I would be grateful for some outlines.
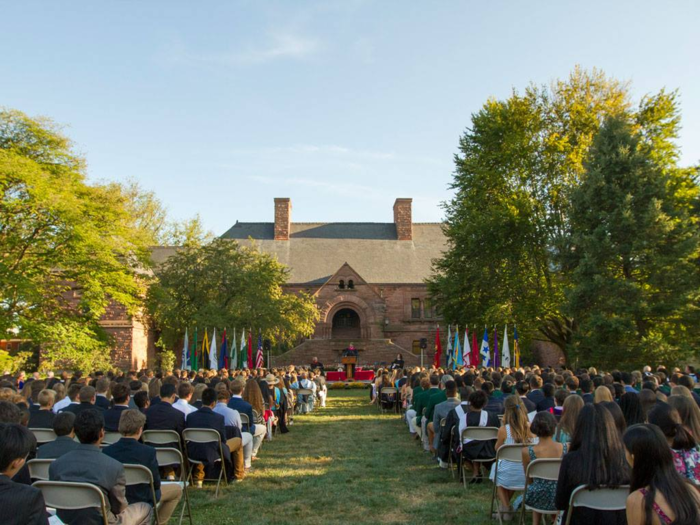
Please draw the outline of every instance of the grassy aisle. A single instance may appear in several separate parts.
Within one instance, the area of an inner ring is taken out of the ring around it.
[[[213,498],[213,489],[192,490],[192,503],[195,523],[211,525],[242,523],[249,525],[269,524],[310,525],[355,523],[360,524],[399,524],[444,525],[448,523],[491,524],[486,517],[491,485],[487,484],[465,490],[446,471],[438,469],[416,442],[411,439],[403,422],[394,414],[380,415],[375,407],[368,405],[368,391],[330,391],[327,409],[318,409],[308,416],[296,416],[291,432],[264,444],[260,460],[254,463],[255,471],[242,483],[234,484],[217,499]]]

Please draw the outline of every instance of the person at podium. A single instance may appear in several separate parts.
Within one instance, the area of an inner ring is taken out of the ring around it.
[[[354,346],[352,342],[350,344],[345,350],[342,355],[344,357],[358,357],[358,354],[359,355],[357,350]]]

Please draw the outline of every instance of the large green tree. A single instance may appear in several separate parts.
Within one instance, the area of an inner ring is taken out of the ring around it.
[[[690,206],[698,194],[692,170],[676,168],[677,148],[672,141],[677,132],[678,112],[672,95],[656,97],[664,103],[659,107],[652,99],[644,102],[654,114],[642,110],[637,118],[622,117],[607,119],[593,143],[582,182],[572,193],[570,250],[565,258],[566,270],[572,271],[567,308],[569,314],[579,322],[574,341],[575,355],[584,363],[612,366],[630,366],[661,363],[675,363],[697,351],[700,326],[698,257],[700,238],[698,228]],[[648,119],[653,119],[655,126],[649,126]]]
[[[128,198],[117,186],[91,185],[86,182],[85,161],[73,151],[71,143],[49,119],[32,119],[19,111],[0,110],[0,333],[14,332],[17,337],[31,339],[46,346],[49,357],[60,357],[62,348],[80,348],[96,358],[106,347],[107,339],[97,323],[111,299],[125,306],[130,313],[136,313],[145,295],[145,282],[139,273],[149,262],[148,239],[127,208]]]
[[[274,341],[292,342],[301,336],[308,336],[313,332],[319,313],[314,299],[305,293],[296,294],[286,293],[283,288],[288,278],[288,270],[273,257],[258,250],[255,246],[245,247],[232,240],[217,239],[202,245],[188,245],[181,248],[156,270],[157,282],[149,289],[149,310],[161,332],[161,346],[172,349],[181,339],[186,327],[242,329],[253,330]]]

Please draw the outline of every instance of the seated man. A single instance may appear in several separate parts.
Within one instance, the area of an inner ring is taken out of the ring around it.
[[[22,469],[30,452],[36,447],[36,441],[32,433],[22,425],[11,423],[0,423],[0,523],[7,524],[38,525],[48,525],[48,519],[44,500],[40,490],[31,486],[13,482],[12,478]]]
[[[77,383],[72,383],[68,388],[67,395],[53,406],[54,413],[58,413],[64,410],[71,405],[75,405],[79,404],[78,397],[79,393],[83,386]]]
[[[143,484],[126,487],[126,498],[129,503],[143,502],[152,506],[157,503],[158,507],[158,516],[161,524],[167,523],[180,500],[182,496],[182,487],[177,484],[167,484],[161,485],[161,482],[155,448],[139,443],[147,418],[139,411],[135,409],[129,409],[122,413],[119,425],[119,433],[123,436],[119,441],[103,449],[103,453],[124,464],[136,464],[145,466],[151,471],[157,501],[153,503],[150,487]]]
[[[110,383],[110,379],[103,377],[97,380],[95,385],[96,393],[96,400],[95,405],[103,410],[106,410],[110,408],[110,403],[107,397],[107,393],[109,389]]]
[[[324,366],[318,359],[318,357],[314,357],[309,367],[311,371],[315,371],[320,369],[321,372],[325,371],[324,370]]]
[[[55,416],[53,424],[53,429],[57,437],[54,441],[43,444],[37,451],[37,458],[42,459],[57,459],[66,453],[76,449],[80,445],[75,441],[74,424],[76,416],[71,412],[63,412]]]
[[[28,427],[31,428],[46,429],[50,429],[52,428],[55,415],[52,410],[54,404],[55,392],[52,390],[43,389],[37,396],[37,400],[39,405],[39,409],[34,411],[30,410],[30,414]]]
[[[237,481],[242,480],[245,476],[244,460],[242,446],[242,438],[236,437],[226,440],[226,433],[224,417],[212,411],[217,402],[217,392],[212,388],[206,388],[202,394],[202,407],[188,416],[186,424],[188,428],[201,428],[214,429],[219,433],[222,444],[224,458],[220,458],[220,453],[216,443],[208,443],[204,444],[192,443],[187,443],[187,453],[190,458],[204,462],[206,466],[213,466],[217,460],[222,459],[226,465],[229,478],[231,471],[231,453],[234,457],[233,464],[233,473]],[[193,474],[197,487],[202,487],[202,483],[205,476],[203,465],[196,465]]]
[[[104,411],[95,405],[96,399],[96,391],[94,387],[88,386],[83,386],[80,390],[78,396],[79,404],[71,404],[63,410],[72,412],[77,415],[86,410],[96,409],[100,412]]]
[[[194,392],[194,388],[191,383],[183,381],[178,387],[177,390],[178,399],[172,406],[183,413],[186,419],[189,414],[197,410],[197,408],[191,405],[190,402]]]
[[[217,403],[213,410],[214,412],[223,416],[225,420],[227,439],[234,437],[241,437],[242,441],[244,460],[244,467],[247,471],[251,468],[252,454],[252,443],[253,439],[252,434],[243,431],[241,419],[238,411],[227,406],[231,396],[223,383],[224,388],[218,389],[217,396]]]
[[[160,388],[160,402],[150,406],[145,412],[146,418],[146,430],[167,430],[176,431],[180,436],[185,427],[185,417],[183,413],[171,405],[175,402],[176,394],[176,387],[172,384],[163,384]],[[157,445],[163,449],[164,447],[180,449],[180,440],[167,444]],[[165,467],[164,472],[165,476],[170,480],[174,479],[174,470],[170,467]],[[140,391],[135,398],[135,399],[143,395]],[[149,392],[145,392],[146,396]]]
[[[110,524],[127,525],[145,525],[150,524],[153,512],[151,506],[145,503],[137,503],[129,505],[126,499],[125,473],[122,464],[101,452],[100,445],[105,434],[103,417],[98,409],[87,409],[78,414],[75,421],[75,428],[80,444],[76,449],[65,454],[53,462],[49,469],[49,478],[53,481],[80,482],[90,483],[99,487],[105,496]],[[58,510],[57,515],[66,525],[98,525],[103,523],[100,511],[96,509],[84,509],[80,510]]]
[[[255,424],[255,420],[253,413],[252,405],[244,400],[242,396],[245,386],[245,379],[237,379],[231,383],[232,397],[228,403],[228,407],[248,416],[250,427],[244,424],[242,428],[242,432],[248,432],[253,436],[252,449],[252,459],[256,458],[261,445],[267,430],[265,425]]]
[[[121,415],[125,410],[129,409],[129,401],[130,391],[128,386],[123,383],[116,383],[112,389],[113,406],[104,412],[105,430],[111,432],[118,432],[119,423]]]

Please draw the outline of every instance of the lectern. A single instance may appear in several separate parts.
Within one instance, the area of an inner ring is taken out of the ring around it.
[[[343,356],[341,359],[341,364],[345,365],[346,371],[346,376],[348,380],[353,379],[354,377],[354,370],[357,363],[357,356]]]

